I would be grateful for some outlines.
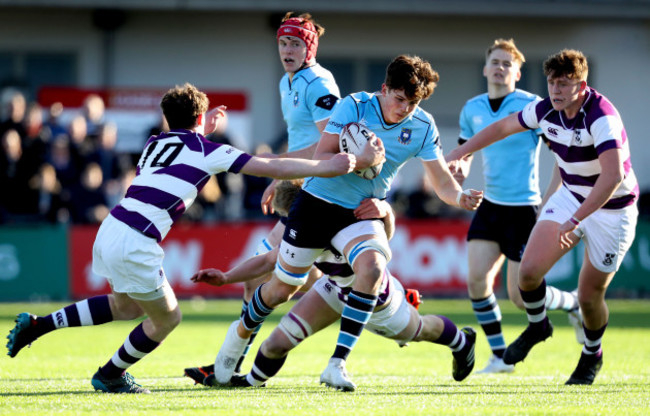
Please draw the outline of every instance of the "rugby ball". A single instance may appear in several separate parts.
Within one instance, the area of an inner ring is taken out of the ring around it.
[[[357,157],[361,155],[366,144],[372,137],[372,133],[364,126],[358,123],[353,122],[344,126],[339,137],[339,147],[342,152],[353,154]],[[380,174],[383,164],[382,162],[380,164],[360,170],[355,170],[354,173],[362,178],[370,180],[375,178]]]

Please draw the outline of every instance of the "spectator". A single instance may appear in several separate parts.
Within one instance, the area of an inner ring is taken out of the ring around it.
[[[93,137],[98,137],[100,133],[101,128],[105,122],[104,118],[105,108],[104,100],[98,94],[91,94],[84,100],[82,112],[87,123],[87,135]]]
[[[96,162],[90,162],[85,168],[82,173],[80,182],[73,185],[71,189],[71,201],[70,205],[71,217],[72,222],[76,224],[99,224],[108,215],[109,211],[106,198],[102,188],[103,177],[101,168]]]
[[[26,133],[23,125],[23,121],[25,117],[26,107],[26,100],[24,96],[20,91],[15,90],[9,92],[9,98],[7,104],[6,115],[0,122],[0,135],[4,134],[6,131],[11,129],[16,131],[21,139],[25,136]]]

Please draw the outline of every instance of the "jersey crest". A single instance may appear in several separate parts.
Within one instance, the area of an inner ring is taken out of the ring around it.
[[[402,128],[401,131],[398,141],[402,144],[409,144],[411,140],[412,130],[408,128]]]

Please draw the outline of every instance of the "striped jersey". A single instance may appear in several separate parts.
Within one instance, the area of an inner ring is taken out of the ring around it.
[[[136,168],[136,175],[125,196],[116,207],[111,210],[112,216],[144,234],[155,239],[159,242],[163,240],[172,226],[192,204],[199,193],[213,174],[225,171],[238,173],[252,156],[228,145],[213,143],[205,139],[201,134],[188,130],[175,130],[149,138]]]
[[[493,143],[482,150],[483,173],[485,184],[485,199],[496,204],[514,206],[537,205],[541,203],[541,196],[539,184],[539,155],[541,141],[536,130],[529,130],[509,136],[503,140]],[[497,112],[492,110],[487,93],[479,95],[467,101],[461,112],[459,122],[461,139],[470,140],[476,134],[489,125],[511,114],[519,112],[531,101],[542,100],[538,96],[519,89],[505,96]]]
[[[550,98],[528,104],[519,115],[519,121],[523,127],[531,129],[541,128],[556,158],[563,184],[581,204],[591,191],[601,172],[598,156],[605,151],[614,148],[621,149],[625,178],[603,208],[608,209],[619,209],[634,204],[639,194],[639,187],[632,167],[627,135],[618,111],[608,99],[588,86],[585,99],[578,114],[574,119],[568,120],[565,114],[554,110]]]
[[[370,180],[359,177],[353,173],[331,178],[307,178],[303,189],[318,198],[350,209],[358,207],[362,200],[368,198],[384,199],[399,169],[409,160],[416,157],[425,161],[436,160],[442,155],[438,132],[433,117],[418,106],[408,117],[396,124],[387,124],[383,119],[380,103],[376,94],[360,92],[348,96],[342,100],[332,115],[325,129],[327,133],[339,135],[343,127],[350,122],[357,122],[365,126],[381,139],[384,145],[386,160],[379,175],[374,179]]]
[[[281,98],[281,106],[284,119],[287,125],[288,141],[288,151],[293,151],[305,148],[319,141],[321,134],[316,125],[317,122],[327,119],[336,105],[340,97],[339,89],[331,72],[318,64],[305,68],[295,73],[291,81],[286,73],[280,81],[279,87]]]

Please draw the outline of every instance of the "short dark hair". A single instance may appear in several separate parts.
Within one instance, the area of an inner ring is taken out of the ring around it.
[[[191,129],[195,127],[198,116],[206,112],[209,106],[209,101],[206,95],[190,83],[186,83],[182,86],[177,86],[169,90],[162,98],[160,106],[167,121],[170,129]]]
[[[385,83],[388,88],[396,90],[404,90],[406,97],[409,99],[426,100],[432,94],[439,79],[438,73],[432,69],[430,63],[417,56],[399,55],[387,66]]]

